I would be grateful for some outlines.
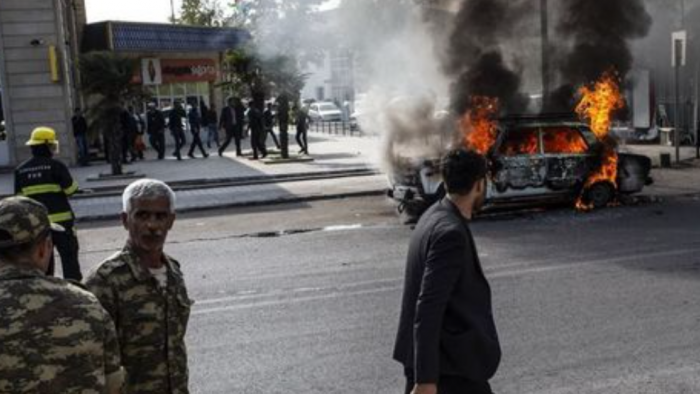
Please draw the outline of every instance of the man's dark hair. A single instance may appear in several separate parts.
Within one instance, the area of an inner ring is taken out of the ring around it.
[[[442,175],[445,186],[448,193],[461,195],[470,193],[476,183],[486,177],[487,171],[487,164],[484,156],[474,151],[460,148],[451,151],[442,159],[441,168]]]
[[[31,151],[33,156],[36,157],[40,157],[49,158],[53,157],[53,153],[50,148],[48,144],[40,144],[42,145],[37,145],[31,146]]]
[[[10,263],[17,263],[24,262],[22,260],[29,258],[31,254],[40,243],[46,240],[47,237],[51,236],[51,231],[46,231],[38,236],[35,240],[25,243],[4,248],[0,248],[0,260]],[[9,239],[9,235],[0,230],[0,240]]]

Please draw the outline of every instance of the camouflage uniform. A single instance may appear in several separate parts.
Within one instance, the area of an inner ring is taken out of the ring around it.
[[[188,296],[179,263],[168,256],[164,256],[167,269],[167,287],[163,289],[149,271],[140,264],[134,252],[127,246],[122,251],[107,259],[88,275],[85,282],[89,290],[95,294],[115,321],[122,352],[122,361],[127,373],[126,386],[128,393],[153,394],[171,393],[176,394],[188,393],[188,373],[186,348],[184,340],[192,303]]]
[[[0,261],[0,393],[104,393],[108,384],[121,384],[120,354],[113,322],[94,295],[62,279],[45,276],[40,270],[26,263]],[[50,230],[47,210],[38,203],[23,197],[15,197],[0,201],[0,248],[16,246],[31,242]]]

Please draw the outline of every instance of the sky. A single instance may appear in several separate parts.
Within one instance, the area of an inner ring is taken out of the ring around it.
[[[87,16],[88,23],[110,20],[130,21],[141,22],[155,22],[166,23],[171,15],[171,0],[86,0]],[[340,0],[329,0],[323,8],[329,9],[337,6]],[[176,14],[179,9],[181,4],[181,0],[173,0]]]

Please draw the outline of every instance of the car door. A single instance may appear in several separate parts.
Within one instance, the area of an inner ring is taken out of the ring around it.
[[[541,130],[544,154],[546,161],[546,185],[555,192],[574,192],[585,180],[587,173],[586,161],[589,155],[589,145],[580,130],[576,126],[564,125],[545,126]]]
[[[493,164],[491,198],[496,199],[508,199],[520,197],[534,196],[545,192],[546,162],[542,153],[540,127],[519,127],[506,130],[503,134],[492,152],[492,160]]]

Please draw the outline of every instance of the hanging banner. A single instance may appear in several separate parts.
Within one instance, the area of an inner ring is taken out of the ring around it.
[[[141,62],[141,78],[143,85],[160,85],[163,83],[161,63],[160,59],[154,58],[144,58]]]

